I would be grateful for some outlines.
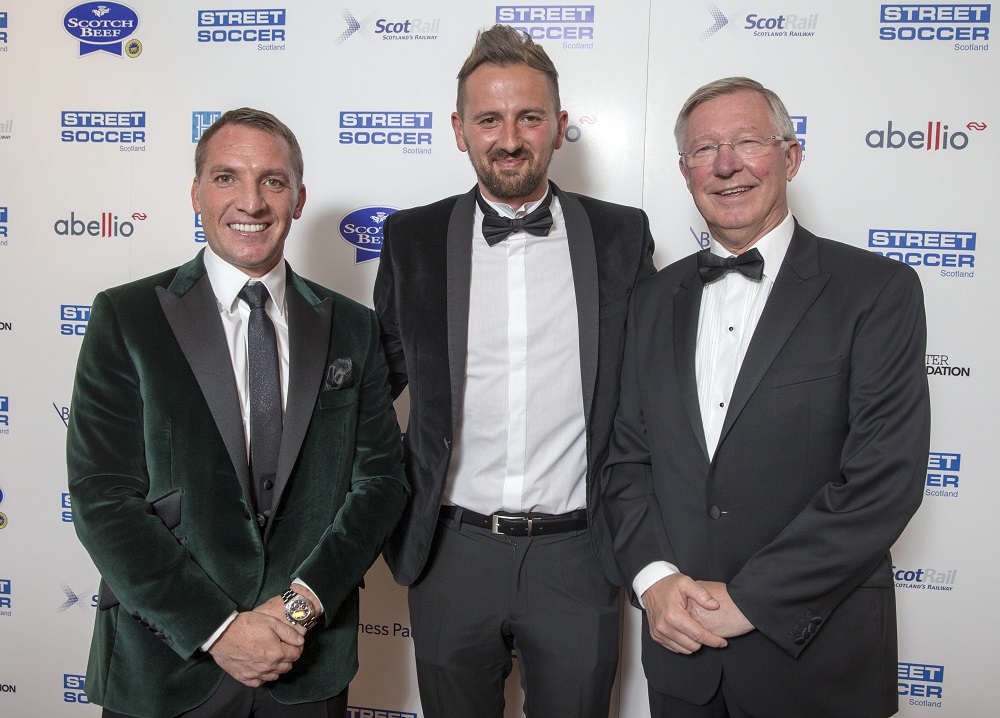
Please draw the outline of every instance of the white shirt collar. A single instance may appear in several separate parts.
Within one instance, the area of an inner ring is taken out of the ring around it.
[[[764,276],[773,283],[777,275],[791,241],[794,230],[794,222],[792,214],[789,210],[781,223],[754,243],[751,248],[757,248],[764,260]],[[728,257],[733,255],[712,237],[710,247],[711,252],[719,256]]]
[[[206,245],[204,259],[207,274],[218,302],[225,311],[232,312],[236,310],[240,290],[252,279],[238,268],[230,264],[217,255],[210,247]],[[285,314],[286,262],[282,259],[267,273],[257,280],[265,285],[271,298],[271,302],[279,317]]]
[[[548,185],[546,193],[538,200],[526,203],[518,210],[514,210],[508,203],[496,202],[492,201],[482,195],[483,199],[501,215],[510,218],[522,217],[530,213],[543,202],[551,191],[551,185]]]

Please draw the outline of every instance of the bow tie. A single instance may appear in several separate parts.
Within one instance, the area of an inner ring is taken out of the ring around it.
[[[483,234],[488,244],[492,246],[506,239],[510,234],[522,230],[536,236],[543,236],[548,234],[553,223],[550,206],[552,195],[551,189],[541,204],[530,213],[521,218],[509,218],[501,216],[495,209],[486,202],[481,193],[477,189],[477,201],[484,214],[482,228]]]
[[[714,254],[709,250],[704,250],[697,253],[698,270],[703,283],[708,284],[722,277],[730,271],[736,271],[750,279],[760,280],[763,275],[764,261],[758,249],[754,248],[739,255],[724,258]]]

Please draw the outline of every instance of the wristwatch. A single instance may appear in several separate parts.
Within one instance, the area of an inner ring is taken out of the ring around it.
[[[281,595],[284,602],[286,619],[291,623],[297,624],[302,626],[307,630],[311,628],[317,623],[318,617],[310,600],[290,588]]]

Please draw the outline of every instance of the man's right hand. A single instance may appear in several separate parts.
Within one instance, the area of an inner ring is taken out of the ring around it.
[[[683,654],[690,654],[705,646],[721,648],[728,644],[725,639],[711,632],[689,614],[688,607],[690,601],[709,611],[717,610],[720,605],[708,590],[686,575],[679,573],[674,573],[656,582],[642,594],[641,599],[646,612],[652,638],[669,650]]]
[[[302,654],[304,639],[291,624],[260,612],[251,611],[239,613],[209,650],[217,664],[232,677],[250,687],[258,687],[277,678],[291,669],[294,662]]]

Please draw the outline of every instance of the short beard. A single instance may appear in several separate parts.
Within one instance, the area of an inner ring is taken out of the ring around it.
[[[470,157],[479,181],[493,198],[500,200],[518,199],[529,196],[538,190],[545,180],[549,163],[545,161],[544,166],[530,164],[535,157],[522,147],[513,153],[498,149],[491,151],[480,165]],[[494,160],[511,158],[529,158],[529,163],[524,174],[500,171],[495,170],[493,164]]]

